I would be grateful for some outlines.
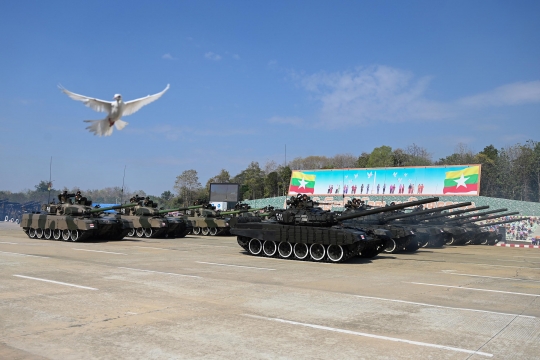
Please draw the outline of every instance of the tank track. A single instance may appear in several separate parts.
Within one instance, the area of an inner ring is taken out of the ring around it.
[[[305,243],[291,243],[287,241],[282,241],[278,243],[274,241],[267,241],[241,236],[237,236],[237,242],[249,255],[256,256],[278,258],[286,260],[293,260],[336,263],[342,263],[356,256],[364,258],[372,258],[378,255],[383,249],[384,245],[365,247],[364,249],[364,244],[359,242],[343,246],[335,245],[325,245],[318,243],[307,244]],[[296,246],[300,247],[297,250]],[[329,248],[331,253],[328,253]]]

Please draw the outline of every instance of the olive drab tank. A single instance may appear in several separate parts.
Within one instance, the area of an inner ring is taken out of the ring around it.
[[[357,217],[392,211],[401,207],[380,208],[366,211],[361,214],[345,214],[323,210],[305,194],[299,194],[287,200],[287,209],[273,209],[273,217],[267,220],[263,220],[259,217],[254,217],[246,221],[240,221],[231,228],[231,234],[236,235],[238,244],[251,255],[283,258],[288,259],[337,262],[342,262],[356,256],[367,258],[373,258],[383,250],[386,242],[391,236],[391,232],[385,229],[371,229],[367,230],[348,221]]]
[[[81,196],[80,191],[75,194],[68,194],[65,190],[64,193],[59,195],[59,203],[43,204],[41,213],[29,213],[23,214],[20,225],[25,233],[31,238],[60,240],[71,241],[81,241],[91,239],[100,239],[119,240],[125,237],[133,227],[131,222],[113,214],[104,213],[105,211],[132,207],[137,204],[118,205],[106,208],[92,207],[92,202]]]
[[[440,211],[444,209],[438,208],[407,213],[401,212],[405,208],[421,205],[438,201],[437,197],[425,199],[397,204],[392,203],[391,205],[379,208],[372,208],[368,206],[363,202],[357,199],[353,199],[345,205],[346,209],[343,214],[357,214],[357,217],[345,223],[371,230],[378,229],[384,229],[391,232],[391,236],[387,241],[385,245],[384,252],[393,253],[404,251],[411,252],[418,250],[422,243],[430,240],[423,230],[417,231],[416,227],[409,223],[404,222],[400,222],[400,220],[431,212]],[[377,213],[371,213],[375,209],[384,209]]]
[[[182,217],[166,216],[167,213],[181,210],[179,209],[170,209],[160,210],[157,208],[158,204],[147,197],[146,198],[136,195],[130,199],[130,202],[137,204],[133,207],[120,210],[120,217],[133,222],[133,228],[128,234],[128,236],[135,236],[141,238],[145,237],[148,238],[169,238],[184,237],[191,229],[191,224]]]
[[[192,233],[194,235],[214,236],[219,235],[229,235],[229,231],[232,223],[236,223],[236,217],[243,213],[247,213],[260,209],[250,209],[248,205],[237,203],[234,210],[226,211],[215,210],[213,205],[207,203],[205,204],[199,204],[199,208],[187,211],[185,218],[191,222],[193,228]],[[200,202],[197,201],[196,204]]]

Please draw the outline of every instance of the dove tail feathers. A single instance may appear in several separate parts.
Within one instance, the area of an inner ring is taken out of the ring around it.
[[[128,125],[128,122],[124,121],[120,119],[118,120],[116,120],[114,124],[117,130],[121,130],[126,126]]]
[[[91,124],[85,128],[88,129],[88,130],[96,135],[101,136],[110,136],[113,132],[113,127],[109,125],[109,123],[108,119],[105,119],[101,120],[84,120],[84,122],[87,122]]]

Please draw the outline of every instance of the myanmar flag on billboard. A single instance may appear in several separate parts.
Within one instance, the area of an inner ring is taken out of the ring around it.
[[[314,194],[315,181],[316,175],[306,174],[299,171],[293,171],[289,191],[289,193],[293,192],[298,193],[309,193]]]
[[[478,193],[479,183],[479,166],[470,166],[461,170],[453,171],[446,172],[444,183],[443,194],[470,193]]]

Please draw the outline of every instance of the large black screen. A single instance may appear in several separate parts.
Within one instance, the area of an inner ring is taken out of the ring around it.
[[[210,183],[210,202],[238,202],[239,184],[233,183]]]

